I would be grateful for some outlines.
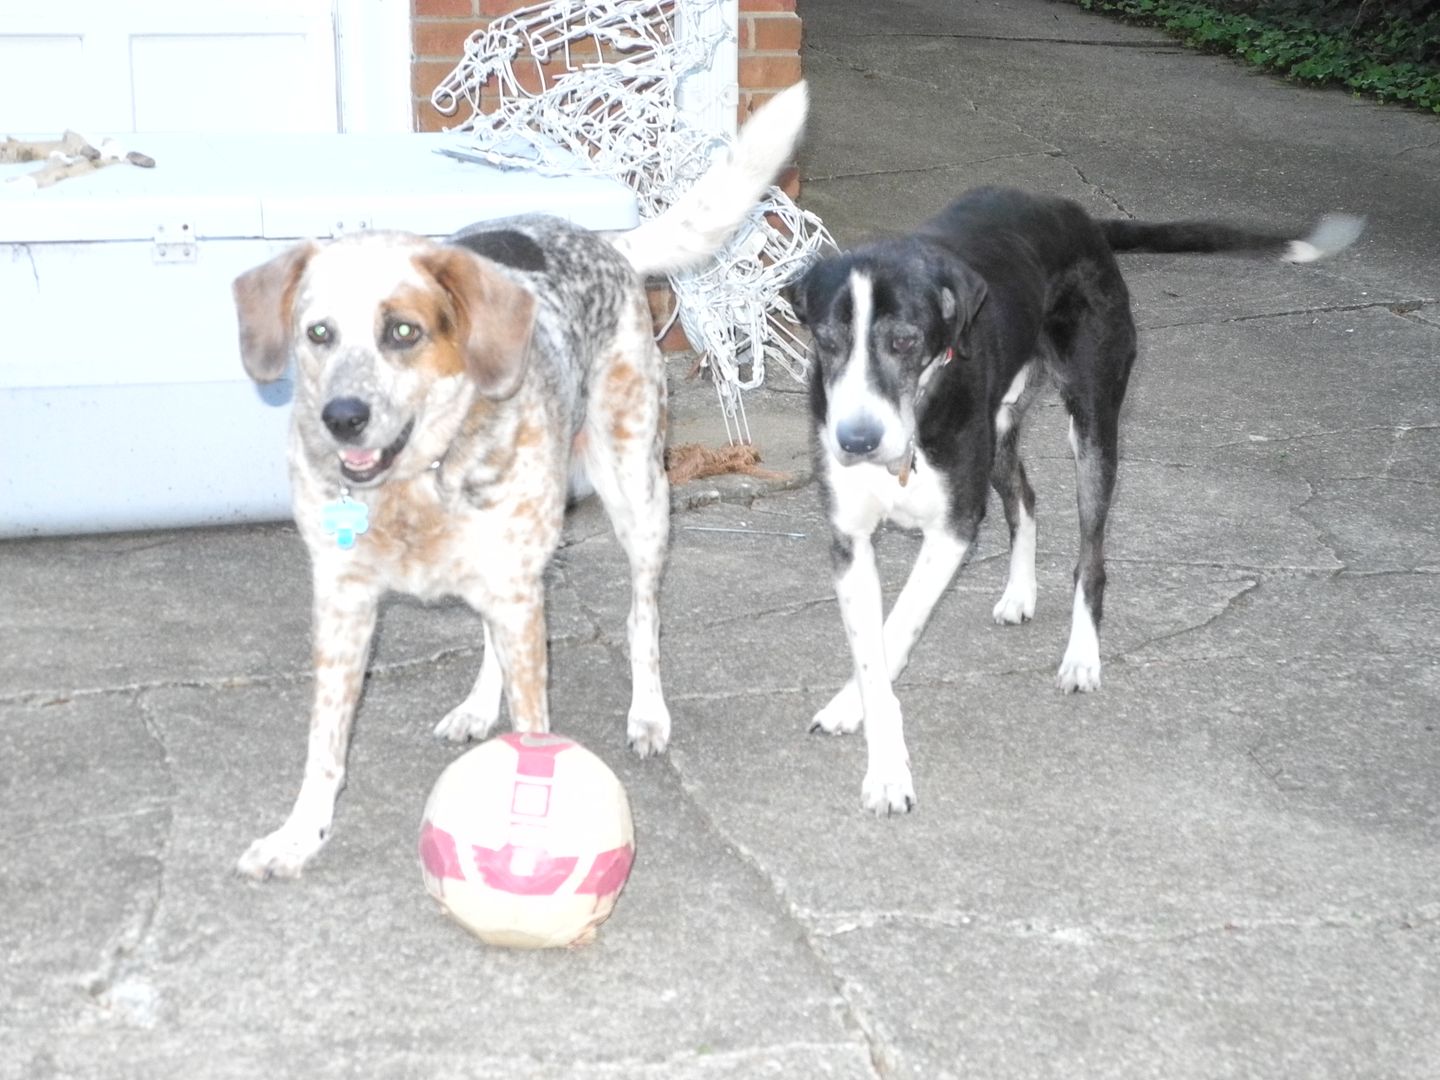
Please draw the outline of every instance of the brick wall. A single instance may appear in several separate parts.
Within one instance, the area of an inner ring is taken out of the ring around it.
[[[536,0],[412,0],[412,87],[416,130],[436,131],[459,119],[442,115],[429,102],[431,91],[462,57],[465,39],[495,17],[529,5]],[[759,104],[801,78],[800,50],[802,31],[794,0],[739,0],[739,119],[741,123]],[[537,86],[538,71],[520,69],[516,72],[521,81]],[[559,62],[552,62],[550,70],[560,71]],[[573,48],[572,55],[584,55]]]
[[[436,111],[430,103],[431,92],[462,57],[465,39],[475,30],[484,27],[490,19],[533,4],[537,0],[412,0],[412,88],[416,131],[438,131],[464,117],[448,117]],[[739,0],[738,117],[740,124],[763,102],[800,79],[802,26],[794,0]],[[684,349],[687,343],[677,323],[661,344],[667,351]],[[667,289],[652,290],[652,307],[668,316],[671,301]],[[517,78],[532,89],[538,87],[541,71],[517,65]],[[779,181],[791,196],[798,195],[798,172],[792,168]],[[553,62],[551,70],[560,70],[559,62]]]

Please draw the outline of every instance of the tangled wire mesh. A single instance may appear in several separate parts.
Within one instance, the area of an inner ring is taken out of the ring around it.
[[[706,67],[725,31],[705,33],[700,15],[726,0],[552,0],[501,16],[468,38],[462,60],[434,89],[431,103],[444,115],[470,114],[451,130],[459,138],[454,152],[506,167],[524,167],[551,174],[590,170],[621,180],[635,193],[642,217],[655,217],[693,185],[727,140],[692,123],[677,101],[684,77]],[[782,290],[833,242],[817,215],[802,209],[774,186],[708,266],[671,277],[679,321],[712,376],[731,441],[749,442],[742,391],[762,385],[771,360],[796,380],[804,380],[808,367],[806,344]],[[492,87],[482,109],[482,93]]]

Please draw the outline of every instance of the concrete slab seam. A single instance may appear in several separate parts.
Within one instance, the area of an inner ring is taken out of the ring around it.
[[[687,778],[682,756],[672,752],[666,757],[683,794],[708,828],[736,858],[768,886],[785,918],[794,925],[799,938],[821,967],[828,973],[838,999],[844,1005],[843,1022],[862,1037],[873,1070],[878,1079],[892,1075],[897,1066],[896,1040],[878,1018],[879,1010],[868,1009],[859,1001],[863,988],[839,975],[830,959],[821,948],[811,925],[799,913],[802,909],[790,898],[783,883],[767,870],[758,856],[747,846],[727,833],[697,793],[697,787]]]

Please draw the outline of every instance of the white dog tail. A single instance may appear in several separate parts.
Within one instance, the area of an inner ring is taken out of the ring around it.
[[[764,194],[783,167],[790,162],[805,123],[808,107],[808,89],[803,81],[782,92],[758,109],[744,126],[725,160],[711,167],[694,186],[665,211],[628,232],[610,235],[611,243],[624,254],[641,276],[676,272],[700,265],[720,249]]]

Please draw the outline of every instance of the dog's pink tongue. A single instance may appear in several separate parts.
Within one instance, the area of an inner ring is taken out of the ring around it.
[[[340,456],[345,465],[355,471],[364,471],[374,466],[380,458],[380,452],[376,450],[351,449],[340,451]]]

